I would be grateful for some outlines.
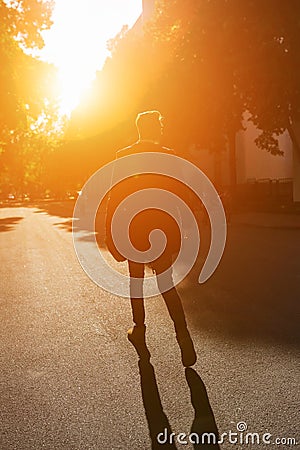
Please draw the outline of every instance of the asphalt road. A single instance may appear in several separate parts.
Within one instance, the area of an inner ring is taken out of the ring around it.
[[[261,443],[252,445],[244,443],[245,434],[238,433],[239,444],[235,443],[236,435],[224,436],[220,449],[300,448],[299,425],[299,318],[300,274],[299,270],[300,230],[274,229],[233,225],[229,227],[228,241],[223,259],[214,276],[204,285],[198,287],[195,282],[201,261],[179,288],[198,359],[192,369],[184,369],[170,318],[161,297],[147,299],[147,342],[151,357],[151,364],[139,364],[137,353],[127,339],[127,329],[132,325],[129,301],[115,297],[97,287],[83,272],[74,252],[70,227],[71,205],[47,203],[43,205],[0,208],[1,293],[0,310],[1,373],[0,450],[50,449],[146,450],[153,448],[193,448],[192,444],[178,443],[178,437],[182,441],[196,440],[195,433],[209,430],[216,424],[220,434],[237,431],[237,423],[246,422],[249,432],[258,434],[261,442],[264,433],[270,433],[271,437],[264,436],[273,446]],[[167,429],[175,433],[175,445],[157,445],[156,434]],[[195,448],[217,448],[213,446],[195,445]],[[296,439],[299,444],[285,441],[289,438]]]

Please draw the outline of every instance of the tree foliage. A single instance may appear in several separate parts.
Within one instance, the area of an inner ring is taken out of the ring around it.
[[[250,113],[249,119],[263,132],[256,141],[258,145],[274,154],[280,153],[276,137],[286,129],[290,131],[293,139],[292,127],[293,122],[299,119],[300,103],[299,89],[300,61],[299,45],[300,41],[300,3],[296,0],[281,1],[255,0],[160,0],[156,19],[151,29],[158,50],[162,42],[172,53],[174,64],[178,69],[174,76],[182,81],[190,94],[196,94],[193,101],[191,96],[188,102],[200,118],[207,117],[216,130],[236,129],[240,126],[242,114],[246,111]]]
[[[1,61],[0,78],[0,118],[1,130],[14,128],[19,121],[27,114],[24,109],[32,108],[33,113],[37,112],[37,104],[41,110],[41,103],[44,98],[49,67],[31,56],[24,51],[43,47],[43,40],[41,34],[43,30],[49,28],[51,24],[50,18],[51,14],[52,2],[43,2],[36,0],[10,1],[5,2],[0,0],[0,57]]]
[[[30,52],[43,46],[42,31],[50,27],[53,1],[25,0],[1,1],[0,6],[0,154],[1,183],[9,183],[15,186],[22,186],[31,178],[39,173],[38,166],[39,161],[45,145],[37,145],[37,141],[49,141],[50,135],[41,129],[41,119],[44,118],[46,128],[52,123],[52,138],[55,129],[58,129],[57,120],[57,112],[53,113],[55,94],[55,80],[56,72],[54,67],[33,57]],[[49,110],[54,114],[49,118]]]

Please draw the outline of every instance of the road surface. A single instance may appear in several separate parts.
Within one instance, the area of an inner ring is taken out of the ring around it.
[[[299,264],[300,230],[275,229],[230,225],[225,254],[215,275],[204,285],[196,286],[197,267],[179,288],[198,359],[192,369],[184,370],[172,325],[161,297],[147,299],[147,342],[151,357],[151,364],[139,364],[135,348],[128,342],[126,333],[131,324],[129,300],[117,298],[100,289],[86,276],[78,262],[73,247],[70,229],[71,204],[45,203],[41,205],[4,207],[0,209],[1,295],[0,308],[1,373],[0,450],[50,449],[146,450],[153,448],[192,448],[198,434],[215,422],[220,435],[225,434],[220,449],[300,448],[292,439],[299,441],[299,314],[300,280]],[[246,434],[238,433],[241,444],[234,443],[237,424],[241,430],[247,424],[248,432],[259,434],[260,444],[247,445],[242,441]],[[160,441],[171,440],[172,444],[158,445],[156,437],[159,431]],[[273,446],[262,443],[263,435]],[[217,448],[195,444],[195,448]]]

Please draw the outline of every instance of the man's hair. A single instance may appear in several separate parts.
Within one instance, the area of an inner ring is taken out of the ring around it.
[[[156,138],[161,132],[162,123],[163,117],[160,112],[156,110],[146,111],[138,114],[136,120],[136,125],[140,138],[147,139],[151,139]]]

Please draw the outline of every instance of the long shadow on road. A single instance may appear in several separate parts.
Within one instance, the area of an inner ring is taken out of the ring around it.
[[[140,358],[138,363],[139,369],[142,397],[151,440],[151,446],[152,450],[156,450],[162,447],[172,450],[176,449],[176,443],[183,444],[192,443],[195,449],[214,450],[221,449],[217,443],[219,434],[212,409],[210,404],[205,386],[201,378],[194,369],[189,367],[185,369],[185,373],[188,386],[190,390],[191,401],[195,414],[191,429],[189,436],[180,434],[177,436],[173,433],[169,422],[162,405],[157,384],[154,367],[150,362],[150,353],[144,342],[139,345],[134,346]]]

